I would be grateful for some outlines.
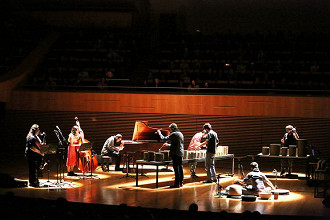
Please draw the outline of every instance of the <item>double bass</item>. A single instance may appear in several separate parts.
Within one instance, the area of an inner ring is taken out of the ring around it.
[[[98,166],[98,162],[96,157],[92,155],[92,151],[90,148],[89,150],[79,151],[78,154],[78,169],[83,172],[90,172],[94,171],[97,167]],[[90,141],[89,141],[82,136],[80,142],[79,140],[79,145],[83,144],[84,143],[90,143]],[[80,122],[78,121],[78,117],[75,117],[76,123],[80,130],[81,130],[80,126]],[[81,147],[78,147],[78,151],[79,149]]]

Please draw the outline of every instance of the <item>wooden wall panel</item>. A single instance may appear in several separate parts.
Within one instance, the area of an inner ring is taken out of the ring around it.
[[[7,105],[7,110],[28,110],[51,111],[77,111],[100,112],[113,112],[144,113],[179,114],[211,115],[242,116],[275,117],[290,117],[313,118],[330,118],[330,98],[326,97],[296,97],[274,96],[254,96],[232,95],[193,95],[185,94],[181,95],[165,94],[146,94],[124,93],[106,93],[62,92],[45,92],[23,91],[14,91],[10,101]]]
[[[200,115],[188,114],[184,115],[180,114],[130,113],[102,112],[83,112],[61,111],[15,111],[11,110],[6,112],[5,118],[1,122],[6,125],[0,129],[4,146],[6,146],[5,151],[12,150],[18,153],[24,153],[25,136],[30,127],[33,123],[38,123],[43,131],[47,132],[47,139],[49,143],[57,143],[56,137],[53,131],[57,124],[67,138],[71,128],[75,124],[74,117],[78,116],[87,139],[95,143],[95,150],[99,154],[104,141],[110,136],[119,133],[123,133],[124,139],[129,140],[132,138],[134,126],[136,120],[142,120],[149,121],[149,125],[153,127],[166,129],[170,123],[175,122],[183,133],[185,137],[185,147],[187,148],[192,136],[197,132],[201,131],[204,123],[208,122],[212,124],[214,130],[218,133],[221,145],[228,145],[230,153],[237,155],[256,154],[261,152],[261,146],[268,146],[273,143],[279,143],[285,131],[285,126],[289,124],[296,126],[301,138],[308,139],[309,144],[314,145],[325,157],[330,157],[330,127],[329,129],[330,119],[324,119],[288,117],[262,117],[228,116]]]
[[[6,114],[2,122],[1,132],[7,150],[12,149],[16,152],[23,152],[24,146],[24,138],[30,126],[34,123],[38,123],[43,130],[49,134],[47,138],[53,143],[57,141],[53,131],[57,124],[67,137],[74,122],[74,117],[78,116],[85,132],[86,138],[95,143],[95,149],[98,154],[104,142],[108,137],[117,133],[122,133],[126,141],[132,138],[135,121],[140,120],[149,121],[150,126],[158,128],[167,128],[170,123],[174,122],[178,124],[185,137],[185,147],[187,147],[192,136],[197,132],[201,131],[203,124],[207,122],[211,123],[214,129],[219,135],[221,144],[229,146],[230,152],[239,155],[256,154],[260,152],[262,147],[274,143],[279,143],[285,131],[285,125],[292,124],[297,127],[300,137],[308,140],[310,145],[314,145],[325,157],[330,157],[330,126],[330,99],[325,97],[291,97],[220,95],[197,95],[149,94],[114,93],[51,92],[15,91],[7,105]]]

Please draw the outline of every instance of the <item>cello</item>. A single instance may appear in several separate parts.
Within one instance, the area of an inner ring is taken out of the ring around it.
[[[98,166],[98,162],[96,157],[92,155],[92,151],[91,149],[89,150],[79,151],[78,154],[78,169],[83,172],[90,172],[94,171],[97,167]],[[89,141],[82,136],[81,135],[81,140],[79,141],[79,145],[83,144],[84,143],[90,143],[90,141]],[[76,124],[79,128],[79,130],[81,130],[80,126],[80,122],[78,121],[78,117],[75,117],[76,123]],[[80,146],[78,149],[79,150]]]

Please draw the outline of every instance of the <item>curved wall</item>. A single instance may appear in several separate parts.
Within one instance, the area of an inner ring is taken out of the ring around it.
[[[3,122],[6,126],[1,126],[7,136],[3,139],[8,149],[17,149],[24,145],[24,137],[30,126],[34,123],[40,124],[42,130],[48,133],[49,142],[57,142],[53,131],[57,124],[67,137],[74,122],[74,117],[78,116],[87,139],[95,143],[95,148],[98,154],[105,140],[111,135],[122,133],[125,140],[131,140],[133,133],[135,120],[149,121],[150,127],[167,128],[170,123],[176,122],[185,136],[185,147],[187,147],[192,136],[197,132],[201,131],[204,123],[209,122],[220,137],[220,144],[229,146],[230,152],[239,155],[255,154],[260,153],[262,146],[268,146],[273,143],[279,143],[285,131],[285,127],[288,123],[296,126],[301,138],[308,139],[309,144],[314,146],[326,157],[330,157],[330,135],[330,113],[329,109],[330,99],[318,97],[289,97],[267,96],[210,95],[187,95],[115,93],[53,92],[13,91],[11,100],[7,105],[6,115]],[[8,140],[16,139],[22,137],[14,143]]]
[[[147,94],[125,93],[106,93],[84,92],[47,92],[25,91],[13,91],[10,101],[7,106],[7,110],[28,110],[51,111],[66,111],[101,112],[153,113],[172,114],[218,115],[235,116],[283,117],[320,118],[330,118],[330,98],[326,97],[260,96],[226,95],[168,94]]]

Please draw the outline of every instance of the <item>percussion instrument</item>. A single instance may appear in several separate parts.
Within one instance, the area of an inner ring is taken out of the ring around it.
[[[153,151],[148,151],[148,161],[154,161],[155,159],[155,152]]]
[[[169,151],[161,151],[161,152],[164,156],[164,161],[170,161],[170,156]]]
[[[184,150],[184,154],[183,159],[188,159],[188,151],[186,150]]]
[[[280,150],[281,144],[270,144],[270,155],[277,156],[279,156],[280,152]]]
[[[191,158],[189,159],[195,159],[196,157],[196,151],[192,151],[190,152]]]
[[[296,145],[289,145],[289,156],[296,156]]]
[[[260,192],[259,195],[260,198],[264,200],[267,200],[271,197],[272,193],[270,192]]]
[[[230,185],[227,187],[225,188],[228,189],[228,196],[226,197],[231,198],[241,198],[242,194],[242,186],[235,184],[231,185]]]
[[[298,147],[298,155],[299,157],[303,157],[307,156],[307,139],[298,139],[297,143]]]
[[[252,202],[256,201],[256,196],[252,195],[242,195],[241,197],[242,201],[248,201]]]
[[[144,161],[148,161],[148,158],[149,152],[145,151],[147,152],[143,152],[143,159]]]
[[[280,155],[283,156],[287,156],[288,152],[288,148],[286,147],[281,147],[280,151]]]
[[[206,150],[200,150],[201,154],[201,158],[205,158],[206,156]]]
[[[267,146],[263,146],[262,149],[262,155],[269,155],[270,151],[269,147]]]
[[[159,162],[163,162],[164,160],[164,154],[162,153],[155,153],[155,161]]]
[[[217,146],[216,151],[216,156],[223,156],[228,154],[228,146]]]
[[[275,194],[273,193],[278,193],[280,195],[289,195],[290,193],[290,191],[285,189],[274,189],[276,190],[271,190],[271,193]]]

